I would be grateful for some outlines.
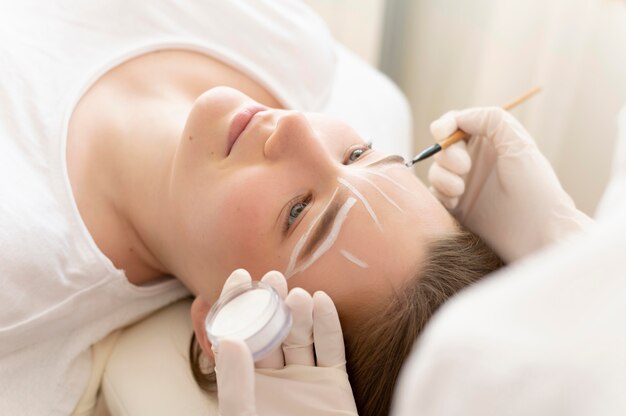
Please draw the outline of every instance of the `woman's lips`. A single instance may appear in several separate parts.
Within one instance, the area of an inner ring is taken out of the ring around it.
[[[236,113],[231,122],[227,141],[226,156],[229,155],[235,143],[238,139],[241,134],[247,126],[255,114],[261,111],[267,110],[267,108],[259,106],[250,106],[243,109]]]

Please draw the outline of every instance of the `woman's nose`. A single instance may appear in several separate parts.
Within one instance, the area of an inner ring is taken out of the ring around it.
[[[275,130],[265,144],[264,151],[266,159],[273,160],[289,160],[293,161],[301,166],[312,166],[319,172],[325,169],[333,170],[337,169],[336,164],[303,113],[293,111],[286,113],[279,119]]]

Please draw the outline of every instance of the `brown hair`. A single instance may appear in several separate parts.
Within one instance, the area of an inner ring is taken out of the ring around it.
[[[409,354],[416,339],[439,306],[462,289],[469,286],[503,265],[499,257],[477,236],[461,226],[459,231],[449,236],[431,243],[426,261],[416,277],[412,279],[380,310],[370,310],[367,316],[345,333],[347,363],[350,380],[360,416],[389,414],[395,383],[403,363]]]
[[[476,282],[489,273],[501,267],[503,263],[493,251],[480,238],[463,227],[459,227],[459,231],[431,243],[425,261],[417,274],[381,308],[371,310],[350,328],[344,328],[348,374],[360,416],[383,416],[389,413],[395,383],[404,360],[410,352],[414,342],[430,318],[440,305],[460,290]],[[206,363],[201,362],[203,355],[194,335],[191,340],[189,352],[193,376],[203,390],[211,392],[216,391],[216,380],[214,370]]]

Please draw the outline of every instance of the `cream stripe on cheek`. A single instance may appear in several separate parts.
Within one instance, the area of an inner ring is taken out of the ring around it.
[[[360,267],[365,269],[368,268],[368,264],[347,251],[342,249],[340,252],[345,258]]]
[[[338,178],[338,182],[345,186],[347,188],[363,203],[372,219],[376,224],[382,232],[382,227],[375,213],[366,198],[351,184],[343,178]]]
[[[325,206],[315,220],[310,223],[309,227],[305,233],[301,237],[296,244],[292,253],[290,257],[290,261],[284,275],[288,278],[295,273],[294,270],[298,256],[310,234],[313,229],[317,223],[324,214],[334,199],[337,193],[339,188],[337,187],[330,198]]]
[[[356,198],[349,197],[340,209],[333,223],[331,230],[326,238],[309,258],[309,259],[290,273],[285,273],[285,277],[288,279],[297,273],[305,270],[318,260],[318,259],[330,249],[336,241],[340,233],[343,224],[352,208],[356,202]]]

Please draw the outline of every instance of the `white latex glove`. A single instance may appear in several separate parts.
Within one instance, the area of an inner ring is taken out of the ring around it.
[[[257,372],[251,354],[244,341],[224,339],[220,341],[219,353],[215,353],[219,411],[222,416],[280,415],[358,415],[346,371],[344,342],[338,316],[332,300],[323,292],[316,292],[313,297],[301,288],[292,289],[286,297],[287,283],[280,272],[270,272],[261,279],[276,288],[292,311],[293,322],[292,329],[282,346],[257,363]],[[234,285],[251,280],[246,270],[238,270],[231,275],[225,284],[224,292]]]
[[[530,135],[511,114],[498,107],[488,107],[449,112],[431,124],[431,131],[436,141],[442,140],[459,128],[471,136],[467,142],[460,141],[435,155],[428,176],[434,194],[461,223],[480,236],[498,253],[505,262],[511,262],[564,237],[571,232],[580,230],[591,224],[592,220],[576,208],[571,198],[563,189],[549,162],[541,153]]]

